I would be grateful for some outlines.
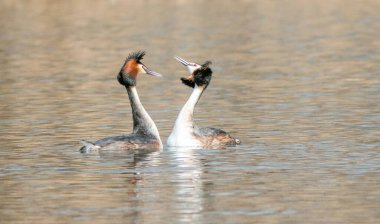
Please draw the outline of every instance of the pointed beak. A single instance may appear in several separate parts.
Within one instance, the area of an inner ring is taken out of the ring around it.
[[[194,63],[187,62],[186,60],[178,56],[175,56],[175,59],[181,63],[186,66],[190,66],[194,64]]]
[[[162,75],[156,72],[149,69],[144,65],[142,63],[142,68],[145,72],[145,73],[153,76],[162,77]]]
[[[200,65],[196,63],[189,62],[182,58],[177,56],[175,56],[175,59],[178,61],[182,64],[186,66],[190,74],[194,74],[193,73],[196,69],[201,68],[201,65]]]

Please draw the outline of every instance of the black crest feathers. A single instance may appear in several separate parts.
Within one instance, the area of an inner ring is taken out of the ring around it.
[[[185,78],[181,77],[181,79],[182,83],[192,88],[196,87],[195,86],[195,82],[192,80]]]
[[[206,61],[202,66],[202,68],[208,68],[210,64],[211,66],[212,62],[210,61]]]
[[[138,51],[136,52],[130,53],[127,58],[126,61],[128,61],[133,59],[137,61],[137,62],[141,62],[139,61],[142,60],[145,55],[145,51]]]
[[[209,84],[211,80],[212,72],[211,68],[209,66],[211,63],[211,61],[206,61],[201,67],[193,72],[192,77],[191,79],[187,78],[181,78],[182,83],[192,88],[196,87],[195,86],[195,85],[200,86],[207,85]]]
[[[201,86],[206,85],[206,87],[208,86],[211,80],[212,75],[212,71],[210,67],[209,66],[211,63],[211,61],[206,61],[202,66],[202,67],[194,71],[194,81],[196,85]]]
[[[124,68],[130,60],[136,60],[137,63],[141,63],[140,60],[142,60],[145,55],[145,51],[135,51],[137,52],[130,53],[126,59],[126,60],[119,73],[117,76],[117,79],[121,85],[128,86],[134,86],[136,85],[136,81],[135,78],[130,77],[129,74],[127,74]]]

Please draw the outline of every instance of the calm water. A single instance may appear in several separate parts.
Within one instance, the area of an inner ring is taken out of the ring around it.
[[[380,2],[376,0],[296,1],[117,1],[21,1],[1,0],[0,5],[0,141],[0,223],[356,223],[380,223]],[[163,78],[140,76],[138,82],[138,89],[142,102],[155,121],[165,143],[175,119],[191,90],[180,84],[179,77],[187,75],[185,69],[173,59],[174,54],[199,63],[207,60],[213,60],[214,77],[196,110],[197,124],[222,128],[242,140],[243,145],[220,150],[165,149],[161,152],[128,154],[82,154],[78,152],[80,139],[91,140],[130,132],[133,123],[126,90],[118,84],[115,77],[127,54],[144,48],[148,53],[144,61],[150,68],[164,74]]]

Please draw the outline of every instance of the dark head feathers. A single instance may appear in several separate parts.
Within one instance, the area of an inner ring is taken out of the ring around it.
[[[211,63],[211,61],[206,61],[202,66],[202,67],[194,71],[194,80],[195,84],[199,86],[203,86],[206,85],[206,87],[208,86],[211,80],[212,76],[212,71],[210,67],[209,66]]]
[[[210,64],[211,66],[212,62],[211,61],[207,61],[202,65],[202,69],[204,66],[204,68],[209,67]]]
[[[128,86],[135,86],[136,84],[136,80],[126,73],[125,67],[130,60],[136,60],[137,63],[140,63],[140,59],[141,61],[145,55],[145,51],[135,51],[137,52],[130,53],[126,59],[126,60],[119,73],[117,76],[117,79],[121,85]]]
[[[137,52],[130,53],[126,59],[126,61],[132,60],[133,59],[137,61],[137,62],[141,62],[139,61],[142,60],[145,55],[145,51],[135,51]]]
[[[181,77],[180,79],[182,82],[184,84],[192,88],[196,87],[195,86],[195,84],[194,80],[192,80],[185,78]]]
[[[192,88],[196,87],[195,86],[195,84],[199,86],[208,85],[211,79],[212,73],[212,71],[210,67],[209,66],[211,63],[211,61],[206,61],[205,63],[200,66],[202,67],[194,71],[190,78],[181,78],[182,83]]]

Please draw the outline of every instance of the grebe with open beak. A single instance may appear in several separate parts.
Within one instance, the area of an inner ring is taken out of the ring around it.
[[[212,63],[208,60],[202,65],[195,63],[188,62],[185,60],[177,56],[176,59],[181,63],[186,66],[191,75],[186,78],[181,78],[182,83],[194,89],[189,98],[181,110],[178,116],[172,131],[167,141],[167,146],[186,147],[201,147],[201,148],[218,146],[229,145],[236,145],[242,142],[238,139],[234,138],[224,131],[220,129],[208,127],[199,127],[194,125],[193,116],[194,109],[202,94],[209,84],[212,77],[212,69],[208,66]]]
[[[94,142],[91,142],[83,140],[81,142],[84,146],[79,150],[82,152],[87,152],[95,150],[129,150],[142,149],[155,150],[162,149],[163,146],[159,134],[158,130],[154,122],[144,108],[140,101],[136,88],[136,80],[139,73],[147,74],[161,77],[162,75],[147,68],[141,61],[146,53],[142,51],[140,51],[129,54],[117,77],[118,80],[121,85],[125,86],[128,94],[132,110],[133,124],[133,131],[131,134],[111,137],[100,139]]]

